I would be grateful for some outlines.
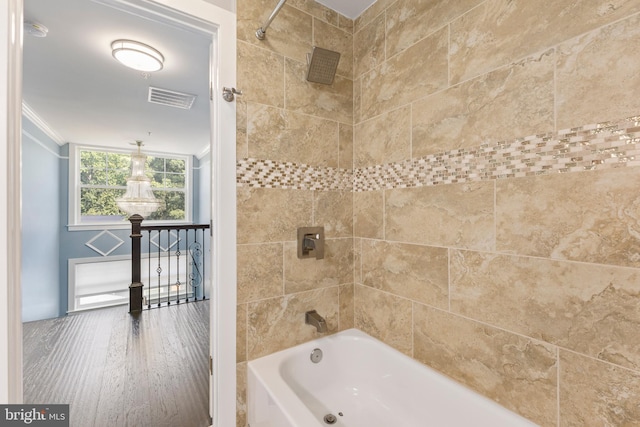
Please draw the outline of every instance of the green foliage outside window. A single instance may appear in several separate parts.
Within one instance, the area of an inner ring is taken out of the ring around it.
[[[127,215],[120,210],[115,202],[116,198],[120,197],[126,192],[126,180],[130,173],[130,167],[131,159],[129,154],[116,153],[101,151],[80,150],[80,213],[82,220],[124,221]],[[168,158],[148,156],[146,161],[145,172],[150,179],[155,197],[165,201],[165,207],[150,215],[146,220],[186,220],[186,170],[187,164],[184,159]]]

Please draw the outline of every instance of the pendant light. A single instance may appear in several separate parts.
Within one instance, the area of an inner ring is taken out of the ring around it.
[[[146,155],[141,152],[142,141],[137,140],[136,143],[138,148],[137,153],[131,154],[131,176],[127,178],[127,189],[123,197],[116,199],[117,206],[129,215],[138,214],[145,218],[159,209],[165,206],[164,201],[156,198],[152,191],[150,178],[146,176],[145,171]]]

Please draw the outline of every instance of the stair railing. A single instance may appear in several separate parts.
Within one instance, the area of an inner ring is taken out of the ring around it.
[[[158,225],[142,226],[143,217],[137,214],[130,217],[132,247],[130,297],[130,313],[140,312],[144,308],[149,309],[162,306],[206,299],[206,285],[207,281],[206,270],[206,230],[210,228],[210,224],[176,225]],[[147,284],[142,283],[143,261],[147,268]],[[148,245],[145,254],[141,249],[142,241],[145,236]],[[164,240],[166,247],[162,246]]]

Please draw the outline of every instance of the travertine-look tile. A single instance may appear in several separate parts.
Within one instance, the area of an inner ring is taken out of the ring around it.
[[[353,169],[353,126],[341,123],[339,125],[339,168],[344,169]]]
[[[236,363],[246,362],[247,358],[247,348],[246,344],[247,340],[247,304],[238,304],[236,314]]]
[[[237,239],[239,244],[248,243],[274,242],[285,241],[295,241],[298,227],[307,226],[312,222],[313,193],[312,191],[237,187]]]
[[[362,284],[362,251],[363,239],[354,238],[354,283]]]
[[[446,27],[429,36],[362,76],[362,118],[366,119],[407,104],[442,89],[446,88],[448,72],[448,32]]]
[[[320,225],[324,226],[325,238],[353,237],[353,193],[350,191],[316,191],[314,194],[314,223]]]
[[[427,97],[415,103],[412,109],[412,137],[413,157],[420,157],[459,148],[471,148],[486,143],[493,143],[554,130],[554,51],[550,50],[541,55],[527,59],[450,88]]]
[[[550,2],[542,0],[488,0],[451,23],[451,83],[454,84],[484,73],[537,52],[547,49],[570,38],[617,20],[636,12],[640,4],[639,0],[622,0],[614,3],[602,0],[566,1]]]
[[[299,344],[326,335],[317,332],[315,328],[305,324],[305,312],[315,309],[326,321],[329,333],[337,332],[338,327],[339,305],[339,287],[326,288],[250,303],[248,307],[248,359],[252,360]]]
[[[442,27],[479,4],[483,0],[461,0],[452,2],[439,0],[398,0],[387,9],[386,18],[387,33],[386,46],[387,58],[407,48],[428,35]]]
[[[247,362],[236,364],[236,427],[247,427]]]
[[[263,243],[259,244],[237,245],[237,263],[238,267],[237,276],[237,298],[239,303],[248,302],[283,295],[283,247],[282,243]]]
[[[640,111],[640,100],[635,90],[629,90],[640,86],[640,74],[636,72],[640,65],[640,51],[636,48],[640,42],[640,16],[636,15],[630,18],[568,41],[558,46],[557,87],[557,124],[559,129],[563,129],[606,120],[635,115]]]
[[[260,40],[255,36],[256,31],[265,21],[274,9],[276,3],[263,0],[238,0],[237,9],[237,36],[239,41],[246,42],[262,49],[266,49],[285,57],[293,58],[299,61],[306,61],[306,52],[309,52],[312,45],[312,16],[286,3],[269,26],[264,40]]]
[[[348,284],[339,286],[339,302],[340,306],[339,317],[339,330],[346,330],[354,327],[354,284]]]
[[[438,246],[448,246],[484,250],[492,250],[495,244],[494,217],[494,183],[489,181],[471,183],[389,190],[385,192],[385,239],[390,240]]]
[[[640,241],[637,237],[640,233],[640,222],[638,211],[640,204],[640,174],[637,168],[621,168],[597,171],[497,181],[496,200],[497,250],[520,254],[635,267],[640,267]]]
[[[301,259],[297,258],[297,242],[285,242],[285,293],[288,294],[351,283],[353,278],[352,274],[353,268],[353,239],[349,238],[342,239],[325,239],[324,250],[324,258],[319,260],[312,258]]]
[[[384,239],[384,190],[375,191],[357,192],[353,193],[354,203],[354,236],[375,239]]]
[[[243,101],[265,104],[280,107],[284,107],[284,57],[264,49],[239,41],[237,43],[237,85],[243,92]]]
[[[355,20],[355,31],[359,31],[365,26],[373,20],[379,15],[384,12],[387,7],[397,0],[377,0],[367,9],[358,17]]]
[[[385,59],[385,15],[381,14],[373,21],[354,34],[354,43],[353,47],[354,53],[354,77],[357,77],[383,63]]]
[[[338,27],[353,34],[354,30],[354,21],[351,19],[344,16],[340,14],[338,14]]]
[[[366,286],[356,285],[354,298],[355,306],[355,327],[363,331],[408,355],[412,356],[412,327],[411,323],[412,315],[412,305],[411,301]]]
[[[604,363],[574,353],[560,350],[560,427],[606,426],[636,426],[640,424],[640,372],[628,370]]]
[[[236,99],[236,158],[240,159],[248,157],[247,132],[247,103],[239,99]]]
[[[543,426],[556,426],[557,384],[557,372],[556,349],[550,345],[503,331],[419,304],[414,303],[414,357],[423,363],[438,370],[506,407]]]
[[[438,248],[426,246],[388,242],[376,240],[363,240],[362,252],[363,284],[378,289],[419,302],[448,310],[449,293],[448,260],[448,250],[444,248]]]
[[[336,75],[333,84],[327,85],[306,81],[307,64],[287,58],[285,68],[285,96],[287,109],[302,113],[316,116],[352,125],[353,115],[353,81],[344,77]]]
[[[355,126],[354,139],[354,168],[360,168],[405,160],[411,158],[411,106],[405,106],[363,122]]]
[[[317,19],[314,19],[313,45],[326,49],[332,50],[340,53],[340,57],[336,74],[353,79],[353,66],[354,62],[353,53],[353,34],[323,22]]]
[[[581,263],[552,261],[544,259],[453,250],[451,262],[451,310],[500,327],[630,368],[640,369],[640,313],[638,309],[640,298],[640,271],[633,269]]]
[[[356,124],[362,121],[362,84],[363,80],[362,76],[355,79],[353,83],[353,111],[354,123]]]
[[[248,108],[248,123],[247,127],[249,158],[263,159],[301,163],[314,166],[338,167],[339,130],[337,122],[264,105],[250,104]]]
[[[289,0],[287,4],[297,8],[313,16],[333,25],[338,25],[338,18],[340,15],[339,13],[319,3],[314,0]]]

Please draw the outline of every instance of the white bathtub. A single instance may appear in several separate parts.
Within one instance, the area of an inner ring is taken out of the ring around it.
[[[250,427],[327,427],[324,416],[331,413],[337,419],[333,426],[350,427],[464,427],[535,426],[531,422],[510,411],[358,330],[352,329],[310,342],[248,362],[248,419]],[[315,348],[322,349],[323,357],[319,363],[312,363],[310,356]]]

